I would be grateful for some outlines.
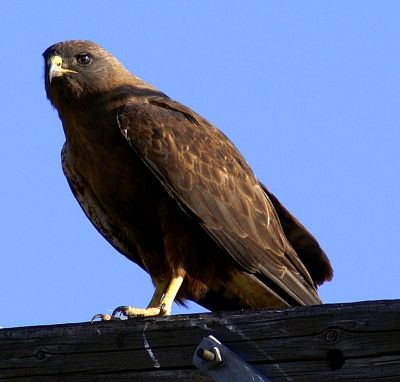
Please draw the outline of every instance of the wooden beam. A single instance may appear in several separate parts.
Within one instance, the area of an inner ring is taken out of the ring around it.
[[[13,328],[0,330],[0,381],[113,381],[210,381],[192,365],[193,352],[203,337],[211,334],[237,355],[256,368],[273,381],[364,381],[400,381],[400,300],[352,303],[236,312],[223,312],[107,322],[83,323]]]

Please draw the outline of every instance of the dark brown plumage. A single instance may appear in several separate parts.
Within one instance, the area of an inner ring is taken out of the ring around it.
[[[315,286],[332,278],[332,271],[329,261],[314,238],[256,178],[245,160],[227,137],[203,118],[130,73],[109,53],[94,43],[86,41],[69,41],[51,46],[44,53],[46,94],[58,111],[67,138],[62,153],[63,169],[73,193],[87,216],[102,235],[119,251],[149,273],[157,289],[147,311],[124,307],[116,310],[128,315],[169,314],[173,299],[182,302],[188,298],[212,310],[315,304],[320,302]]]

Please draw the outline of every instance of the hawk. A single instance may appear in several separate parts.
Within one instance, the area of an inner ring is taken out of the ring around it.
[[[315,304],[321,303],[316,287],[331,278],[333,273],[329,260],[315,239],[299,221],[291,215],[257,178],[237,148],[220,130],[196,113],[132,74],[111,54],[94,42],[78,40],[57,43],[44,51],[46,95],[57,110],[63,126],[66,140],[62,150],[62,167],[72,192],[86,215],[103,237],[118,251],[149,273],[156,290],[147,308],[117,307],[113,313],[130,317],[139,316],[170,315],[173,300],[182,304],[188,298],[213,311]],[[111,317],[100,315],[104,320]]]

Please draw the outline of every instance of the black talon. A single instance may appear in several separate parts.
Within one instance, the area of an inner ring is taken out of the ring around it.
[[[121,318],[115,316],[119,313],[120,313],[120,316],[123,315],[127,317],[127,316],[126,312],[129,307],[127,306],[120,306],[116,308],[115,308],[111,315],[112,317],[112,319],[121,319]]]
[[[90,322],[91,322],[92,325],[93,323],[93,322],[99,318],[102,319],[103,317],[103,315],[101,314],[97,314],[93,316]]]
[[[91,324],[93,324],[93,322],[99,318],[102,321],[109,321],[109,319],[104,319],[109,315],[103,314],[96,314],[96,316],[95,314],[91,320]],[[111,317],[111,320],[116,319],[117,319],[119,318]]]
[[[160,307],[160,311],[159,315],[163,315],[166,314],[166,306],[163,302],[163,305],[162,303]]]

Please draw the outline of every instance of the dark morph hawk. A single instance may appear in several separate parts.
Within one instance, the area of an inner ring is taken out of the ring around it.
[[[120,252],[149,273],[155,286],[155,291],[147,309],[120,307],[115,310],[128,316],[170,314],[172,302],[190,299],[211,310],[274,307],[321,303],[315,287],[332,277],[332,269],[328,259],[314,238],[279,202],[258,180],[240,153],[226,136],[202,117],[127,71],[116,58],[96,44],[86,41],[68,41],[53,45],[44,52],[45,68],[45,84],[47,96],[58,112],[63,125],[66,139],[62,153],[62,166],[73,193],[87,216],[100,233]]]

